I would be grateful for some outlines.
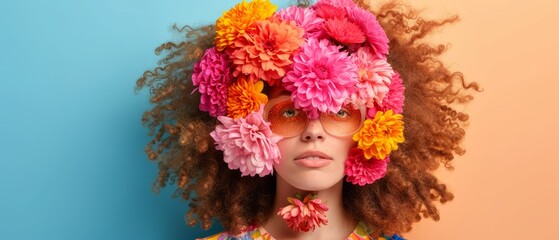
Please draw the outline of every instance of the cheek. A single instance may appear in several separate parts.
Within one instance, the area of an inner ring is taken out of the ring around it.
[[[351,139],[351,137],[348,138],[342,139],[336,144],[337,145],[332,147],[336,149],[335,153],[336,151],[337,155],[337,159],[338,157],[344,164],[344,168],[345,166],[345,161],[346,161],[349,154],[349,151],[353,148],[357,146],[357,143]]]
[[[292,157],[294,157],[295,156],[291,156],[296,149],[295,148],[297,145],[293,139],[289,138],[288,139],[284,139],[280,140],[277,144],[281,155],[280,163],[286,161]]]
[[[352,140],[352,136],[348,136],[344,137],[341,137],[334,140],[337,140],[332,142],[332,147],[339,151],[339,152],[343,152],[347,155],[348,154],[350,149],[357,146],[357,142],[356,142]]]

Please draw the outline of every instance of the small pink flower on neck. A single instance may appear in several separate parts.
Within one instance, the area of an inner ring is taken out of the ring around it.
[[[325,212],[329,209],[321,200],[314,195],[308,194],[301,202],[300,197],[296,198],[288,198],[288,202],[292,204],[285,207],[279,209],[277,214],[283,218],[286,221],[289,228],[294,231],[301,232],[305,232],[314,231],[315,227],[328,224],[328,220],[326,219]]]

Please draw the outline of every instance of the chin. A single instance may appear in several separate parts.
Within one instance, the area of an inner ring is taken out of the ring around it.
[[[303,174],[291,175],[284,179],[286,182],[295,188],[305,191],[320,191],[328,189],[339,183],[339,182],[343,180],[343,174],[339,176],[333,176],[338,174],[320,173],[307,173]]]
[[[325,190],[330,188],[336,184],[327,185],[323,184],[303,184],[305,185],[297,186],[299,187],[295,186],[294,187],[300,190],[312,192],[316,192]]]

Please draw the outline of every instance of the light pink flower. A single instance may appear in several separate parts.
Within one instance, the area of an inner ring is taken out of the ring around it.
[[[324,29],[325,33],[341,44],[353,44],[364,43],[365,39],[364,33],[360,30],[359,26],[351,22],[349,22],[347,18],[334,18],[332,19],[328,19],[324,24]]]
[[[227,56],[217,51],[215,47],[209,48],[211,49],[206,50],[201,60],[194,65],[192,79],[193,85],[198,87],[194,90],[201,94],[200,105],[200,110],[208,112],[213,117],[225,115],[226,111],[226,106],[227,88],[231,81],[232,77],[230,71],[230,65]]]
[[[345,51],[339,52],[340,46],[332,44],[327,39],[319,40],[311,38],[303,46],[301,50],[293,59],[294,63],[291,71],[287,73],[283,81],[285,89],[292,92],[291,97],[294,102],[295,107],[300,108],[308,112],[311,118],[318,118],[318,111],[325,112],[338,112],[345,100],[349,98],[355,91],[358,80],[357,67]]]
[[[358,148],[354,148],[350,150],[348,158],[345,163],[346,168],[345,173],[347,176],[346,181],[362,186],[372,183],[381,178],[385,176],[387,167],[387,165],[390,160],[388,156],[385,159],[381,160],[374,158],[367,160],[364,155],[363,150]]]
[[[400,114],[403,112],[403,108],[405,99],[405,94],[404,96],[405,88],[403,82],[399,74],[396,71],[392,78],[388,93],[380,105],[375,103],[375,105],[373,108],[369,108],[366,115],[370,118],[374,118],[377,111],[381,111],[385,112],[392,109],[395,114]]]
[[[281,9],[276,15],[281,19],[287,21],[295,21],[296,25],[304,29],[305,30],[304,37],[305,39],[312,38],[319,38],[323,35],[322,28],[323,23],[324,19],[317,17],[315,11],[310,8],[303,8],[295,6],[292,6],[287,8]]]
[[[363,103],[369,108],[373,108],[375,103],[381,105],[386,95],[389,91],[389,85],[391,84],[391,80],[394,75],[394,71],[388,62],[384,58],[380,59],[371,53],[370,47],[361,47],[351,56],[357,67],[358,67],[359,75],[358,91],[352,95],[352,99],[356,102]]]
[[[351,8],[346,8],[348,12],[347,13],[348,19],[353,23],[357,24],[364,33],[367,39],[367,41],[373,49],[378,58],[385,58],[388,53],[389,46],[388,45],[389,40],[385,32],[373,14],[367,10],[363,9],[359,7],[355,7]]]
[[[245,118],[234,119],[226,116],[219,116],[218,119],[222,124],[218,125],[214,131],[210,133],[211,137],[216,141],[216,149],[224,152],[224,160],[228,165],[231,170],[240,169],[242,177],[248,175],[253,176],[257,174],[262,177],[273,172],[273,164],[278,162],[280,158],[280,152],[277,143],[282,138],[273,135],[269,127],[271,124],[265,121],[262,116],[263,108],[258,112],[253,112]]]
[[[315,227],[322,225],[325,225],[329,222],[326,218],[325,213],[328,209],[325,203],[322,203],[321,199],[316,198],[309,193],[302,201],[297,198],[288,198],[288,200],[291,204],[286,207],[280,208],[277,214],[283,218],[286,221],[289,228],[294,231],[303,232],[314,231]]]
[[[273,18],[253,23],[255,25],[255,29],[248,32],[234,42],[233,50],[229,53],[232,62],[235,67],[233,74],[235,77],[241,74],[250,75],[257,79],[264,79],[270,85],[275,85],[285,74],[292,61],[291,62],[292,53],[300,47],[303,43],[304,30],[291,21],[284,21]]]

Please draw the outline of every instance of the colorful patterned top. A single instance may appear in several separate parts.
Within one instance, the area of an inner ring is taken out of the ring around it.
[[[238,235],[229,235],[228,233],[224,232],[205,238],[197,239],[200,240],[275,240],[263,227],[257,227],[252,230],[247,231]],[[366,226],[362,222],[356,226],[355,230],[344,240],[374,240],[370,237]],[[380,237],[376,240],[406,240],[397,235],[392,236],[388,236]]]

